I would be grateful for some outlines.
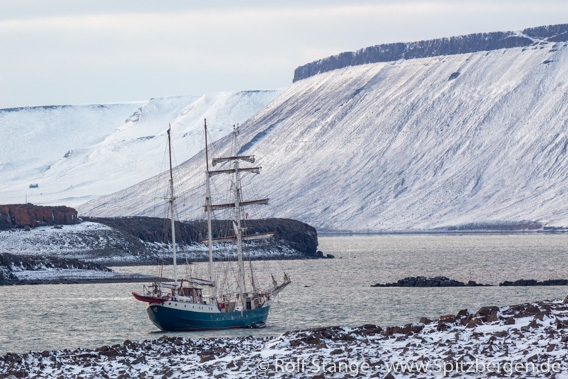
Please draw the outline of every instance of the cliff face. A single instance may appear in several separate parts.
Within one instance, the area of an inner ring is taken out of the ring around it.
[[[0,230],[4,229],[53,225],[67,225],[76,224],[80,222],[75,209],[64,206],[38,206],[29,204],[22,204],[0,205]]]
[[[406,43],[397,43],[378,45],[362,49],[355,52],[346,52],[326,58],[298,67],[294,73],[294,82],[325,72],[341,68],[372,63],[396,61],[402,59],[411,59],[460,54],[495,50],[499,49],[537,45],[543,42],[557,42],[568,41],[568,24],[545,26],[525,29],[519,32],[504,32],[482,33],[431,40]]]

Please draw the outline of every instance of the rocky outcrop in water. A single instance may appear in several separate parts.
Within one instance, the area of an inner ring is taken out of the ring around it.
[[[541,281],[531,279],[529,280],[522,279],[515,281],[505,281],[499,284],[499,286],[561,286],[568,285],[568,280],[564,279],[556,279]]]
[[[28,203],[22,204],[0,205],[0,230],[15,228],[20,228],[53,225],[68,225],[80,223],[76,210],[72,208],[64,206],[39,206]]]
[[[444,276],[438,276],[433,278],[421,276],[409,277],[399,280],[395,283],[388,283],[384,284],[378,283],[370,286],[373,287],[461,287],[492,286],[492,284],[480,284],[474,281],[469,281],[466,283],[450,279]],[[540,281],[532,279],[527,280],[523,279],[513,281],[505,281],[499,284],[499,286],[561,286],[568,285],[568,279],[555,279]]]
[[[524,29],[519,32],[503,32],[483,33],[407,43],[397,43],[378,45],[362,49],[355,52],[346,52],[310,63],[295,69],[293,82],[325,72],[341,68],[372,63],[395,61],[402,59],[411,59],[460,54],[517,47],[524,47],[538,44],[542,41],[551,42],[568,41],[568,24],[552,25]]]
[[[408,277],[400,280],[395,283],[391,283],[383,284],[378,283],[370,286],[373,287],[457,287],[468,286],[472,287],[479,286],[483,286],[483,284],[479,284],[474,281],[470,281],[466,283],[461,282],[450,279],[444,276],[437,276],[432,278],[428,277],[420,276],[415,277]]]

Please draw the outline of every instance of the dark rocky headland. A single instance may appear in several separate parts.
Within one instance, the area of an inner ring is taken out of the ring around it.
[[[171,264],[173,260],[171,249],[171,220],[149,217],[79,218],[75,209],[63,206],[51,207],[28,204],[11,205],[0,205],[0,284],[76,283],[94,280],[104,282],[149,280],[147,276],[134,274],[130,275],[113,272],[105,266]],[[247,234],[274,233],[270,238],[245,242],[245,257],[252,260],[310,259],[332,258],[317,250],[318,242],[316,229],[305,223],[289,219],[273,218],[257,220],[243,220]],[[208,260],[208,248],[202,241],[207,238],[206,223],[202,221],[176,221],[176,242],[183,261],[196,262]],[[214,238],[231,236],[233,228],[230,221],[216,220],[212,222]],[[236,259],[236,253],[228,245],[226,249],[214,248],[214,259]],[[79,277],[82,271],[86,277]]]
[[[64,258],[115,266],[120,265],[139,265],[172,263],[170,219],[150,217],[79,218],[75,209],[63,206],[54,207],[38,206],[31,204],[17,204],[15,205],[0,205],[0,253],[4,252],[19,256]],[[242,220],[248,234],[273,233],[273,237],[245,242],[247,258],[253,260],[276,259],[307,259],[330,258],[317,250],[318,240],[316,229],[309,225],[295,220],[279,218],[254,220]],[[196,262],[208,260],[208,247],[202,242],[207,239],[206,221],[176,221],[176,243],[184,255],[184,260]],[[231,221],[215,220],[212,222],[214,239],[234,235]],[[230,259],[235,253],[226,249],[214,248],[214,259]]]
[[[317,250],[318,242],[316,229],[305,223],[290,219],[276,218],[257,220],[251,219],[245,221],[246,234],[275,233],[273,237],[258,244],[258,249],[266,251],[268,254],[261,254],[251,259],[309,259],[326,258],[322,252]],[[171,239],[170,220],[152,217],[126,217],[108,218],[84,217],[83,220],[107,225],[122,234],[124,239],[133,250],[141,251],[143,257],[145,251],[150,249],[148,256],[152,256],[155,249],[154,244],[170,244]],[[201,241],[207,239],[206,223],[202,221],[176,221],[176,243],[187,246],[199,246],[203,252],[207,249]],[[231,222],[226,220],[212,220],[213,238],[219,238],[231,233],[232,229]],[[204,261],[208,259],[203,256],[197,255],[187,258],[191,261]],[[165,260],[170,261],[171,257]]]

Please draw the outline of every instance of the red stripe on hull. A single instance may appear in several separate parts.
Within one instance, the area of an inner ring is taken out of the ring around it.
[[[162,298],[158,297],[149,296],[145,296],[133,291],[132,294],[136,299],[143,302],[160,304],[163,302]]]

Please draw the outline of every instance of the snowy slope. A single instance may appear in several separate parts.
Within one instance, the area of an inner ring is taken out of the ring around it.
[[[21,108],[0,110],[0,138],[6,142],[0,150],[0,168],[4,176],[0,188],[1,203],[23,203],[25,199],[36,204],[61,204],[75,206],[95,197],[117,191],[154,175],[165,169],[165,137],[168,124],[172,124],[172,134],[176,143],[174,154],[178,162],[182,162],[201,150],[204,144],[200,133],[204,117],[216,125],[211,130],[213,139],[219,138],[230,132],[234,123],[242,123],[278,95],[280,91],[245,91],[234,93],[219,93],[200,96],[184,96],[152,99],[144,103],[100,105]],[[29,185],[37,183],[39,188],[30,190]]]
[[[397,230],[421,230],[475,223],[502,223],[532,220],[551,226],[568,226],[568,104],[568,43],[537,42],[532,46],[446,56],[378,63],[340,69],[297,81],[273,102],[242,126],[240,136],[243,153],[256,155],[264,173],[254,179],[257,194],[270,197],[274,216],[299,219],[321,229],[364,231]],[[158,177],[115,194],[88,203],[79,208],[83,214],[101,215],[154,214],[157,209],[146,201],[154,188],[165,180]],[[204,157],[200,154],[177,168],[182,181],[177,185],[192,201],[184,201],[186,218],[197,217],[203,202],[202,170]],[[217,143],[211,156],[229,155],[230,141],[226,138]]]
[[[20,108],[0,109],[0,167],[2,174],[2,185],[0,189],[3,198],[5,187],[16,183],[28,185],[50,168],[51,164],[61,158],[72,149],[81,149],[101,142],[119,125],[143,103],[70,106],[45,106]],[[20,203],[24,200],[25,190],[21,188],[17,197]]]

